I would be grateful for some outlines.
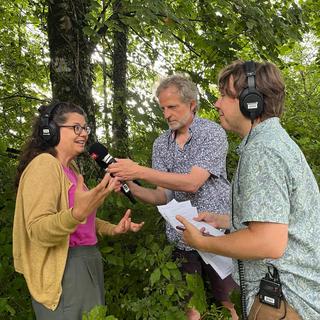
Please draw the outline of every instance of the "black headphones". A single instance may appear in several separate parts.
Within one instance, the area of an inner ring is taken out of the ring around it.
[[[45,142],[47,142],[50,146],[54,147],[55,146],[59,143],[60,139],[60,132],[59,128],[56,123],[52,120],[54,112],[59,105],[61,105],[61,102],[56,102],[46,106],[44,111],[40,116],[40,121],[39,134]],[[42,106],[39,110],[41,113],[40,109],[44,107]]]
[[[239,97],[240,109],[243,115],[251,120],[252,122],[262,114],[263,110],[263,97],[261,93],[256,89],[255,80],[256,73],[255,68],[255,63],[252,61],[245,61],[244,66],[245,70],[247,79],[248,87],[242,90]]]

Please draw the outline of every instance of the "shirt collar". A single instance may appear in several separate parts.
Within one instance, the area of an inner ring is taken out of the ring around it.
[[[258,135],[262,133],[266,130],[278,128],[279,126],[280,119],[277,117],[273,117],[265,120],[260,123],[255,127],[251,130],[250,136],[249,137],[249,133],[245,136],[239,145],[236,149],[236,151],[240,156],[243,151],[244,151],[245,147],[247,144],[247,139],[249,139],[248,142],[249,143]]]

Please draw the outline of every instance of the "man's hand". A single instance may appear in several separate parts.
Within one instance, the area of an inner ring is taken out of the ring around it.
[[[177,214],[176,219],[180,222],[181,222],[185,229],[183,232],[183,239],[187,244],[196,249],[200,249],[201,251],[202,243],[202,242],[204,238],[203,233],[200,231],[183,217]]]
[[[132,210],[128,209],[122,218],[113,230],[113,234],[116,235],[125,233],[129,231],[136,232],[137,232],[141,229],[144,224],[144,222],[142,222],[138,224],[131,221],[131,211]]]
[[[119,178],[119,180],[124,181],[128,181],[138,179],[140,178],[140,174],[142,167],[143,166],[141,166],[135,162],[129,159],[115,159],[118,161],[115,163],[113,163],[108,166],[108,172],[114,176]]]
[[[192,218],[196,221],[203,221],[207,223],[216,228],[221,229],[228,229],[230,226],[230,222],[229,215],[227,214],[218,214],[210,212],[202,212],[197,215],[199,216]]]

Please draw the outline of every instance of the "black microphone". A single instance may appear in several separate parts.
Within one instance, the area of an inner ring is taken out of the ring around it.
[[[108,149],[105,146],[98,142],[97,142],[90,146],[89,150],[89,154],[91,158],[95,160],[100,167],[105,170],[106,170],[108,166],[112,163],[114,163],[117,161],[108,153]],[[136,201],[131,192],[127,184],[123,182],[121,182],[121,190],[129,199],[132,203],[136,203]],[[112,173],[111,176],[113,176]]]

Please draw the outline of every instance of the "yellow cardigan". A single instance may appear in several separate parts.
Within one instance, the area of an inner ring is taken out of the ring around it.
[[[72,216],[68,203],[68,191],[71,184],[64,172],[61,163],[54,157],[46,152],[34,158],[25,169],[21,177],[17,194],[13,228],[13,254],[15,270],[24,275],[30,293],[34,299],[49,309],[53,310],[57,308],[62,291],[62,282],[69,246],[69,235],[74,231],[80,222]],[[107,234],[112,235],[115,225],[103,220],[96,218],[96,231],[101,235]],[[75,163],[72,168],[78,173]]]

